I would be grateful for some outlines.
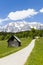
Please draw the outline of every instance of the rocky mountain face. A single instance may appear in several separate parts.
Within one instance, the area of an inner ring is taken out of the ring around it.
[[[38,30],[43,29],[43,24],[36,22],[27,22],[23,21],[19,21],[17,22],[13,22],[8,24],[4,26],[0,26],[0,32],[3,32],[1,31],[6,32],[17,32],[24,31],[31,30],[31,28],[40,29]]]

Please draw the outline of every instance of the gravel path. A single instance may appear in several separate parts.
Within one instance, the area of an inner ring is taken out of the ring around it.
[[[1,59],[0,60],[0,65],[24,65],[24,64],[26,61],[31,52],[34,47],[35,43],[35,39],[33,40],[32,41],[28,46],[21,50],[17,52],[5,57]]]

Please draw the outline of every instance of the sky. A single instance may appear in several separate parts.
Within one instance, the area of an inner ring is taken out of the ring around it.
[[[23,21],[23,20],[27,22],[38,22],[43,23],[43,0],[0,0],[0,25],[5,25],[11,22]]]

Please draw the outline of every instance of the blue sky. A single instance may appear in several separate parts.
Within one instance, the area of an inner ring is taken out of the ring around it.
[[[0,25],[5,25],[5,24],[15,21],[13,22],[18,21],[19,21],[22,20],[20,21],[24,20],[30,22],[39,22],[43,23],[43,0],[0,0]],[[28,12],[29,12],[29,13],[28,14]]]

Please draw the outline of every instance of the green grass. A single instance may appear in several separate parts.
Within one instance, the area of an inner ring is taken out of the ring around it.
[[[32,39],[30,38],[21,38],[21,42],[22,42],[20,47],[8,47],[8,45],[6,44],[8,44],[6,40],[0,41],[0,58],[1,58],[8,55],[17,51],[25,47],[29,44]]]
[[[32,52],[27,60],[28,61],[24,64],[27,65],[43,65],[43,38],[40,38],[36,40],[35,45],[35,46]]]

